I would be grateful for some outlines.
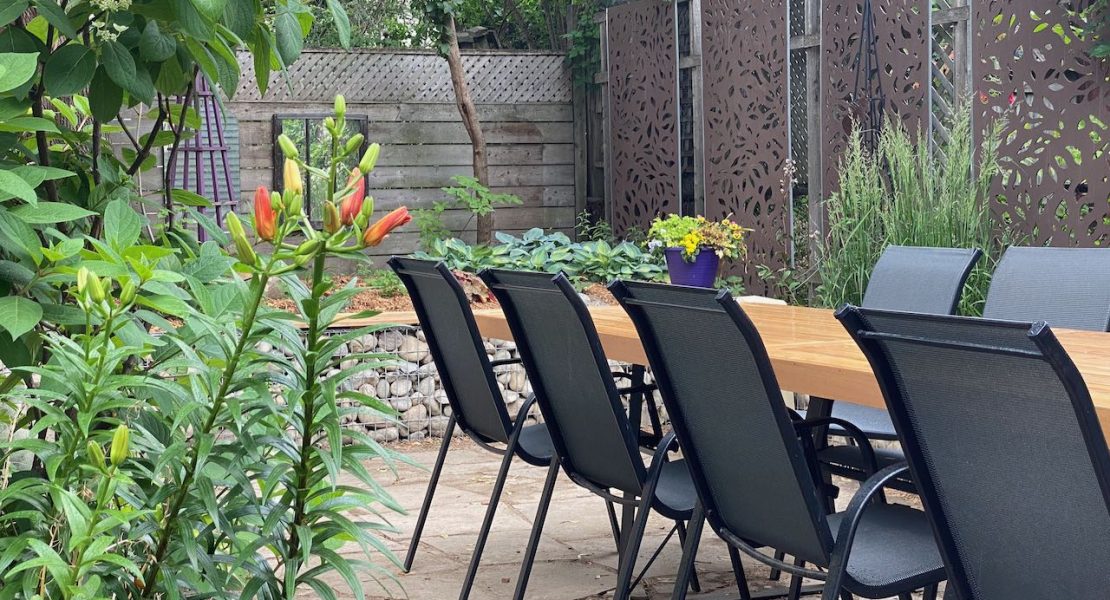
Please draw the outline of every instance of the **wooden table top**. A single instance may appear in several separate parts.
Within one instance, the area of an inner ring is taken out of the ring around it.
[[[784,390],[877,407],[886,407],[877,383],[867,360],[844,328],[835,318],[831,310],[791,306],[744,303],[744,309],[761,334],[780,385]],[[1054,331],[1084,377],[1099,415],[1104,433],[1110,439],[1110,333],[1069,330]],[[638,364],[647,364],[646,356],[633,324],[618,305],[589,308],[608,359]],[[474,311],[478,325],[483,337],[512,340],[506,320],[499,308]]]

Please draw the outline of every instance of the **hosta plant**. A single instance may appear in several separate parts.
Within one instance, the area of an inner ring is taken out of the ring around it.
[[[69,297],[67,325],[42,329],[47,359],[42,365],[18,368],[1,405],[11,425],[0,440],[0,598],[291,598],[304,588],[331,599],[342,586],[361,598],[366,580],[382,575],[379,554],[395,561],[376,534],[389,527],[383,513],[399,508],[374,480],[365,461],[394,458],[361,430],[345,427],[343,417],[357,404],[388,413],[388,406],[345,385],[357,372],[382,366],[389,356],[343,353],[347,342],[368,332],[367,328],[329,332],[356,291],[353,283],[335,291],[324,268],[331,257],[356,258],[408,218],[403,208],[371,226],[368,222],[372,208],[358,183],[377,158],[376,145],[360,161],[359,177],[345,177],[336,170],[309,170],[328,191],[328,210],[337,216],[317,231],[302,210],[300,160],[290,154],[284,198],[260,188],[255,200],[253,236],[237,217],[228,217],[228,233],[212,228],[210,242],[155,245],[143,240],[141,216],[120,200],[105,211],[103,235],[41,249],[49,264],[37,284],[54,286]],[[341,99],[330,125],[333,165],[362,145],[347,143]],[[268,307],[263,301],[268,282],[280,278],[297,307],[294,314]],[[234,258],[220,246],[234,246]]]

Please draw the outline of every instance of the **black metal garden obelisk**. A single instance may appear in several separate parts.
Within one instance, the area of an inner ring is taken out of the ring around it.
[[[859,46],[855,60],[855,81],[852,99],[858,123],[862,130],[865,147],[872,153],[877,149],[882,125],[886,101],[881,83],[877,50],[878,40],[876,32],[875,21],[871,0],[863,0]]]

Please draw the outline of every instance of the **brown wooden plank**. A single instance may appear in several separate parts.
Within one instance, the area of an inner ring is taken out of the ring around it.
[[[348,102],[348,115],[364,116],[371,122],[393,121],[460,122],[460,116],[454,104],[440,103],[427,104],[397,103],[366,104]],[[570,103],[536,103],[532,104],[478,104],[477,108],[481,121],[573,122],[573,112]],[[269,122],[274,115],[317,115],[326,116],[332,113],[332,105],[307,102],[280,102],[236,101],[227,103],[233,115],[242,123]]]

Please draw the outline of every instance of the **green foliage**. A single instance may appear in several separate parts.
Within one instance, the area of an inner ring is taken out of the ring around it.
[[[11,371],[0,384],[0,594],[13,599],[236,597],[292,598],[305,587],[334,598],[335,581],[322,578],[335,571],[358,599],[365,593],[354,568],[378,577],[371,560],[381,553],[396,563],[377,533],[390,527],[371,515],[399,508],[373,479],[363,461],[394,458],[359,429],[346,428],[343,417],[365,408],[392,416],[391,408],[376,399],[344,388],[345,378],[384,365],[392,357],[372,354],[340,355],[341,347],[371,329],[325,334],[357,291],[354,282],[336,291],[323,270],[328,257],[359,258],[361,245],[348,227],[329,236],[313,230],[305,217],[289,207],[276,224],[275,254],[256,255],[238,219],[229,216],[228,226],[241,253],[238,262],[220,248],[229,235],[198,214],[213,240],[200,244],[181,235],[152,241],[144,237],[145,221],[123,197],[107,201],[97,235],[66,234],[61,227],[33,224],[17,216],[12,198],[0,210],[4,255],[0,268],[8,293],[0,302],[0,358]],[[294,314],[263,305],[268,282],[280,277],[296,307]],[[282,243],[294,231],[309,240],[299,245]],[[312,267],[307,287],[297,275],[303,264]],[[43,210],[58,210],[41,200]]]
[[[453,270],[476,272],[486,268],[502,268],[555,273],[562,272],[579,283],[607,283],[616,278],[649,281],[663,281],[667,272],[661,258],[643,250],[637,245],[626,242],[614,245],[602,240],[576,243],[562,233],[545,234],[542,229],[534,228],[517,237],[503,233],[496,233],[498,244],[493,246],[469,245],[458,239],[436,240],[428,251],[416,253],[416,257],[443,261]]]
[[[591,214],[588,211],[584,210],[576,215],[576,223],[575,230],[579,239],[590,241],[605,241],[611,244],[618,242],[612,228],[610,223],[602,219],[594,220]]]
[[[840,191],[828,199],[828,231],[820,249],[818,301],[825,306],[836,306],[846,302],[860,303],[873,266],[885,247],[890,244],[934,247],[981,248],[986,255],[972,273],[960,307],[963,314],[981,314],[990,275],[1005,245],[1015,241],[1010,230],[995,231],[989,204],[989,185],[1000,173],[997,157],[1001,124],[996,122],[986,131],[977,156],[973,149],[974,138],[968,110],[964,107],[949,125],[949,137],[934,148],[920,135],[914,140],[898,122],[889,121],[882,134],[877,157],[864,150],[858,128],[853,132],[840,170]]]
[[[590,87],[595,85],[595,76],[600,72],[601,64],[601,52],[600,25],[594,22],[594,15],[601,9],[595,0],[574,0],[572,3],[577,12],[577,20],[574,28],[566,34],[567,44],[566,62],[571,71],[575,86]]]
[[[309,3],[316,20],[305,41],[306,47],[371,47],[389,45],[397,25],[403,23],[408,13],[406,4],[395,0],[313,0]],[[398,41],[410,39],[411,35],[408,27],[404,27]],[[337,8],[344,12],[337,18]]]
[[[369,269],[363,277],[368,288],[377,291],[382,297],[389,298],[403,296],[407,296],[407,291],[399,277],[392,269]]]
[[[431,208],[414,210],[414,218],[420,232],[421,245],[427,251],[435,241],[451,237],[451,231],[442,221],[443,214],[449,209],[464,209],[471,212],[472,218],[492,214],[497,206],[520,205],[522,201],[516,195],[493,192],[473,177],[458,175],[451,178],[457,186],[441,188],[449,197],[449,201],[434,201]]]
[[[745,294],[746,288],[743,277],[732,275],[724,277],[718,277],[715,282],[714,287],[718,289],[728,289],[735,298]]]

